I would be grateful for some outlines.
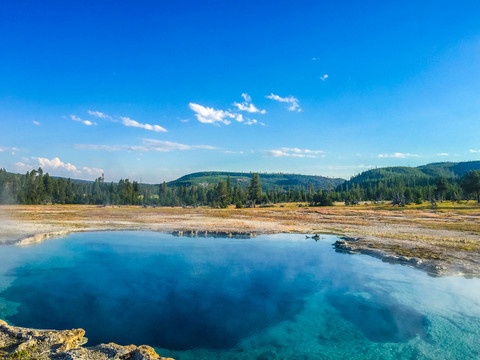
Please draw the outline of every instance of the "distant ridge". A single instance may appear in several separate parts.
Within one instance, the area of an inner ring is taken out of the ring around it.
[[[262,189],[265,191],[280,187],[286,189],[289,187],[302,187],[307,188],[311,183],[316,190],[319,188],[323,190],[330,188],[334,189],[339,185],[346,181],[340,178],[330,178],[321,176],[279,173],[259,173],[260,181],[262,185]],[[207,172],[197,172],[183,176],[176,180],[166,183],[170,186],[183,186],[216,184],[220,181],[226,181],[229,175],[231,179],[232,186],[236,183],[244,187],[248,185],[253,173],[241,172],[231,172],[209,171]]]
[[[415,167],[399,166],[370,169],[352,177],[348,181],[340,178],[332,178],[320,176],[282,173],[259,173],[261,183],[264,191],[280,187],[287,189],[291,187],[302,187],[306,188],[311,184],[317,189],[339,188],[340,186],[344,189],[357,184],[361,187],[366,187],[382,182],[388,183],[402,181],[407,184],[414,182],[418,185],[423,184],[433,184],[440,177],[445,177],[448,181],[456,180],[463,176],[467,171],[480,170],[480,161],[467,161],[465,162],[444,162],[432,163]],[[233,186],[237,182],[245,188],[252,176],[252,172],[236,172],[206,171],[188,174],[167,183],[168,186],[182,186],[218,184],[221,180],[226,181],[229,175]],[[70,179],[71,183],[80,183],[89,184],[94,182],[90,180]],[[21,176],[20,174],[5,172],[11,177]],[[67,180],[67,177],[53,176],[51,178]],[[158,184],[143,184],[143,186],[158,186]]]
[[[381,182],[388,184],[401,181],[406,184],[429,185],[434,185],[438,178],[443,177],[450,181],[455,180],[463,176],[466,172],[474,170],[480,170],[480,161],[469,161],[465,162],[444,162],[432,163],[415,167],[405,167],[403,166],[378,168],[365,171],[353,177],[349,180],[341,184],[342,189],[350,188],[354,185],[358,185],[362,188],[376,185]]]

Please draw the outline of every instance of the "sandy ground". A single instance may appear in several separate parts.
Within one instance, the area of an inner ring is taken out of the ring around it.
[[[449,275],[480,276],[480,206],[474,203],[459,205],[446,203],[433,210],[426,205],[397,209],[389,205],[376,205],[368,204],[352,207],[339,206],[319,208],[300,207],[295,204],[265,208],[245,209],[177,208],[146,208],[134,206],[49,205],[29,206],[0,206],[0,244],[28,245],[53,237],[64,236],[69,233],[79,231],[125,230],[148,230],[170,232],[181,232],[185,235],[202,235],[216,233],[223,235],[278,233],[302,233],[306,234],[325,233],[337,234],[348,238],[337,244],[337,248],[372,255],[387,261],[400,262],[423,269],[434,275]]]

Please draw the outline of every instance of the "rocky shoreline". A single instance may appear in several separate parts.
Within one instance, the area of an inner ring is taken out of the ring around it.
[[[137,346],[133,345],[123,346],[114,343],[102,344],[90,347],[84,347],[87,341],[85,337],[85,332],[83,329],[61,330],[40,330],[11,326],[4,321],[0,319],[0,358],[11,360],[44,360],[48,359],[67,360],[81,359],[96,360],[118,359],[127,360],[174,360],[170,358],[160,357],[152,347],[145,345]]]
[[[434,277],[449,276],[479,277],[479,267],[475,268],[470,264],[459,264],[453,265],[445,260],[431,260],[388,253],[384,250],[374,249],[364,247],[358,243],[361,238],[354,238],[342,237],[341,239],[336,241],[333,245],[337,251],[345,252],[351,254],[361,254],[374,257],[388,263],[399,264],[412,267],[425,272]]]

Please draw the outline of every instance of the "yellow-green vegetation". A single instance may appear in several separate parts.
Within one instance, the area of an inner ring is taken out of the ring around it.
[[[26,350],[27,349],[23,350],[17,351],[8,355],[8,359],[13,360],[28,360],[32,358],[32,351]]]

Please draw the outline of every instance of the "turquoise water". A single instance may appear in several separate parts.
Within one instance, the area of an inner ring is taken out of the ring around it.
[[[317,242],[299,235],[264,235],[252,239],[175,237],[168,234],[149,232],[101,232],[77,234],[25,248],[6,246],[0,247],[0,317],[15,325],[29,327],[62,329],[80,327],[86,330],[90,345],[112,341],[122,344],[147,344],[155,347],[161,355],[184,359],[478,359],[480,353],[480,280],[453,277],[435,278],[406,266],[389,264],[368,256],[337,253],[332,246],[337,237],[325,235]]]

